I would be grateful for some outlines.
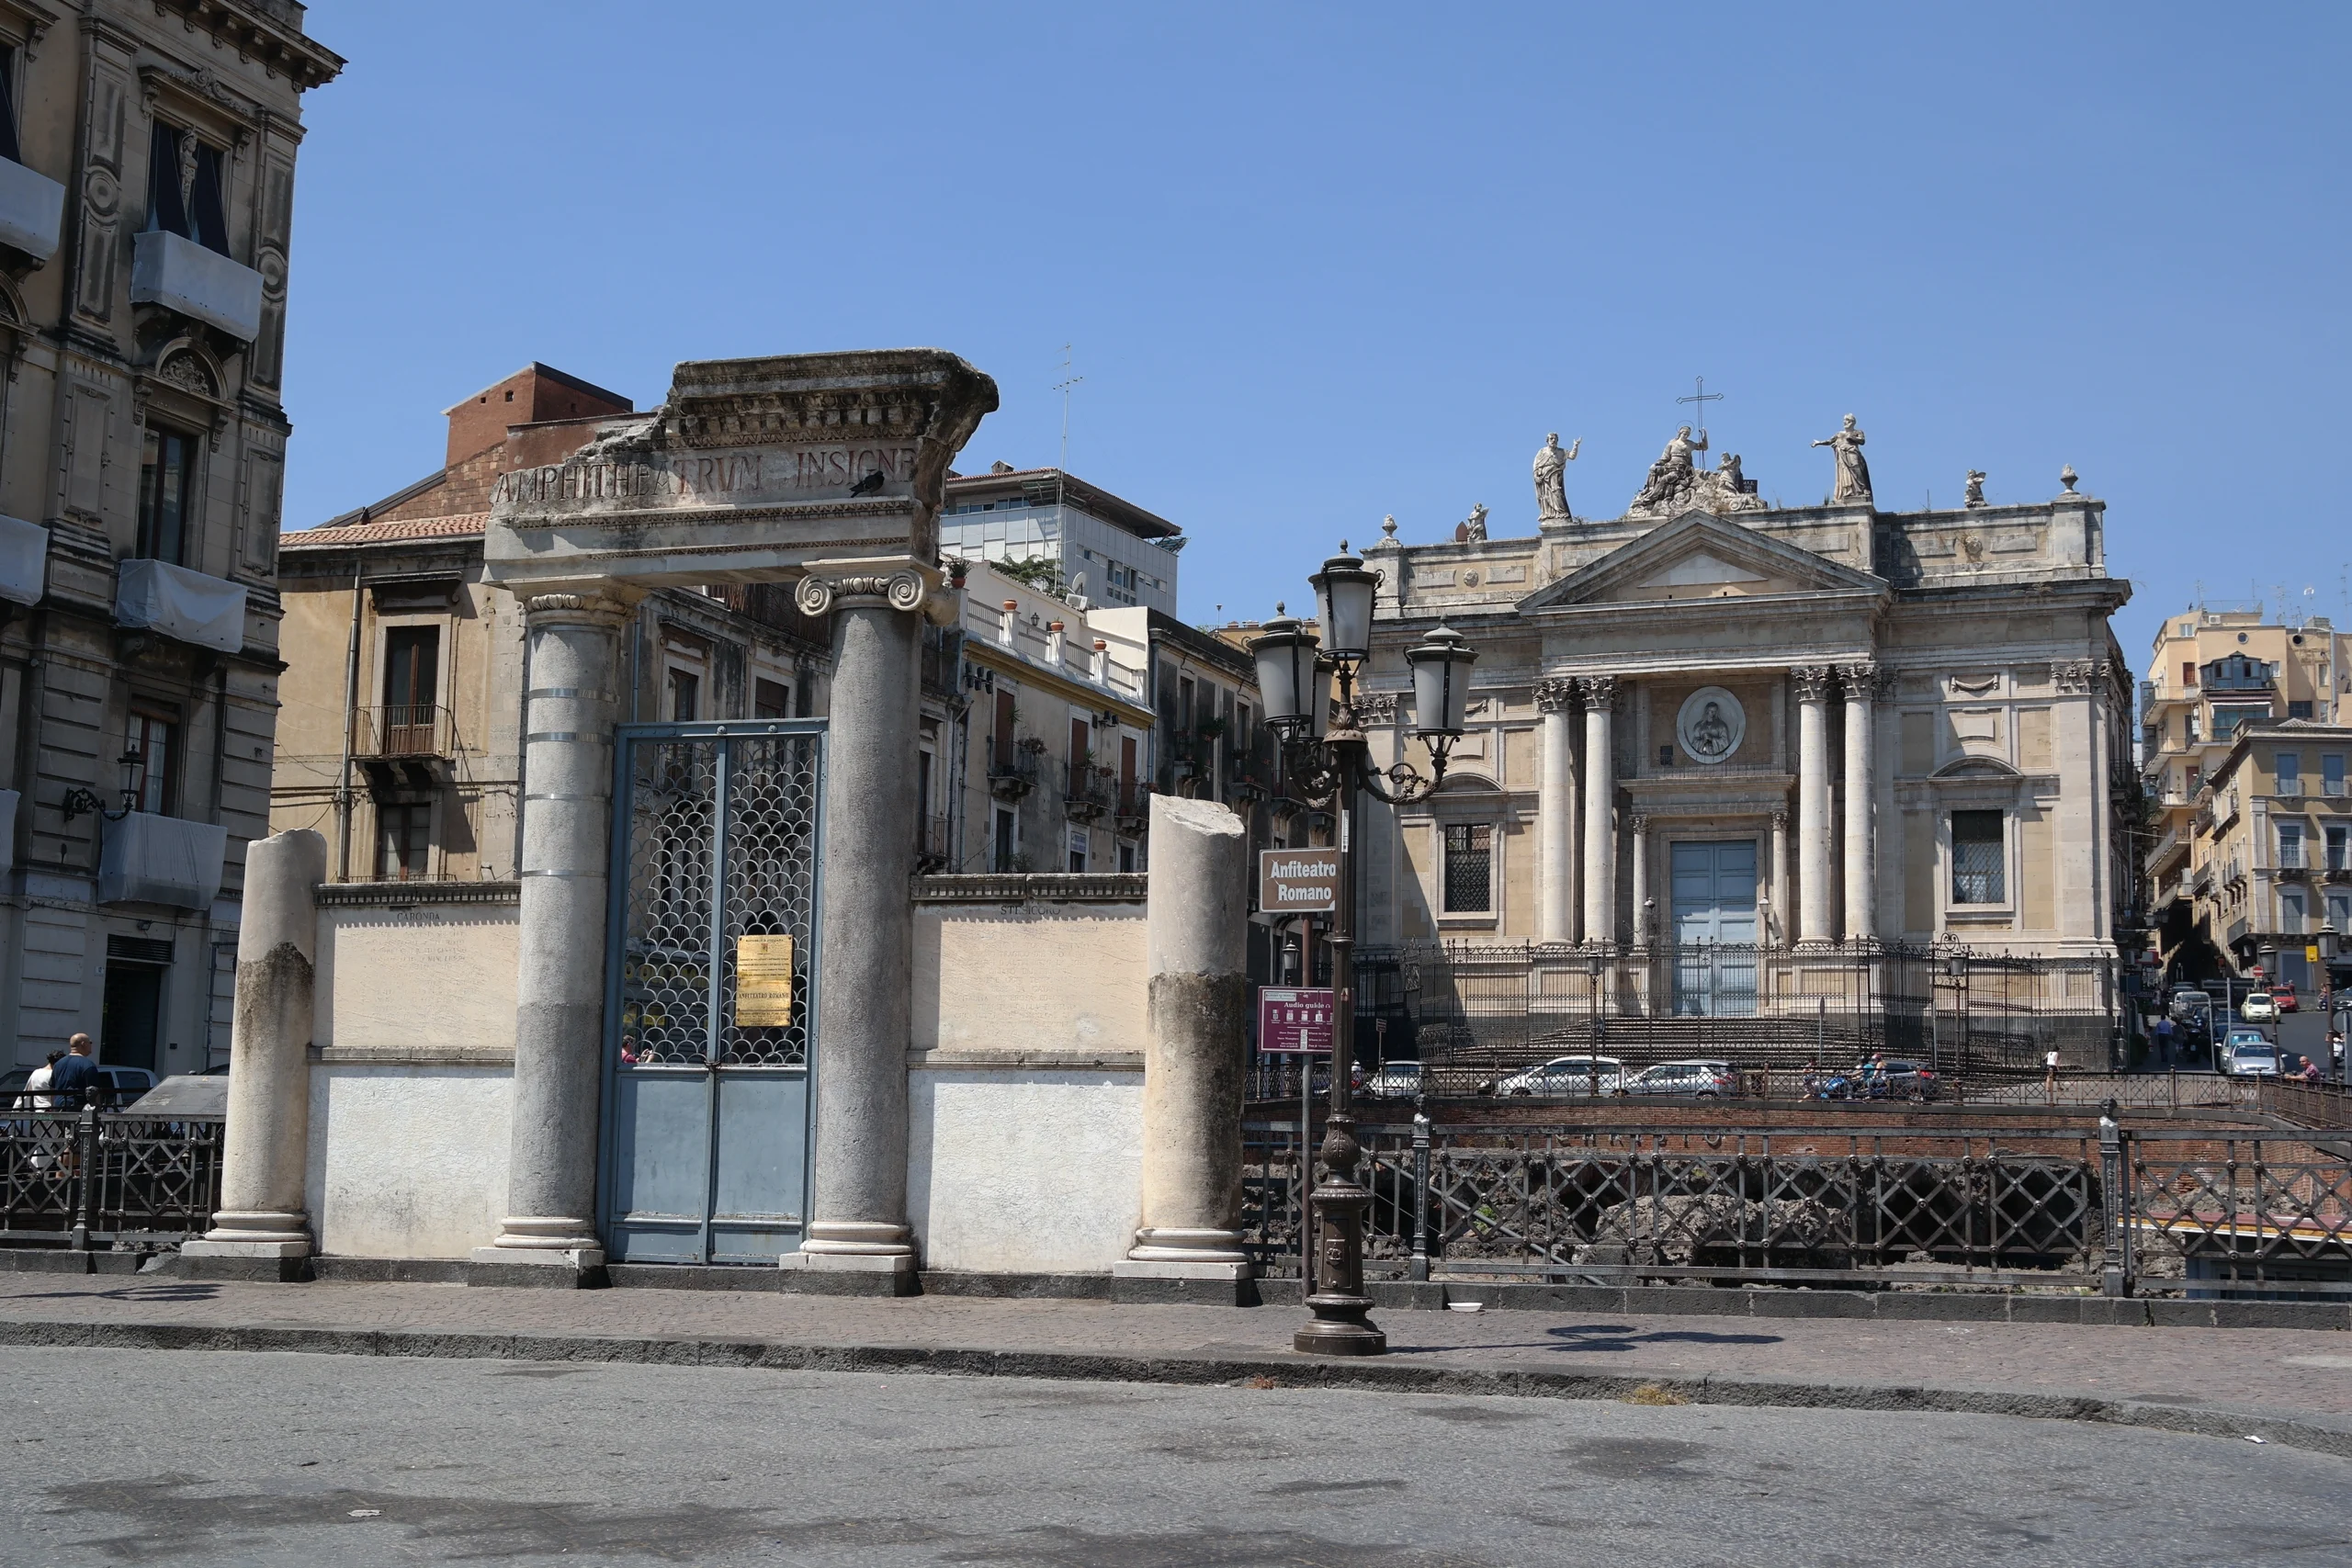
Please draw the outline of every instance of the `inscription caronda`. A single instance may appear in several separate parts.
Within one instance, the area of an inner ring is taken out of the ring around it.
[[[497,477],[490,495],[492,507],[542,507],[601,502],[675,503],[705,499],[742,501],[856,488],[879,472],[887,484],[912,481],[917,450],[912,444],[888,446],[843,445],[714,455],[686,454],[639,461],[594,461],[517,469]]]

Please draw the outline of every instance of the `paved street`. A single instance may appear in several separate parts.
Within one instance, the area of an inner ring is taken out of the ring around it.
[[[1189,1564],[1445,1568],[1540,1563],[1939,1564],[2006,1560],[2086,1564],[2352,1563],[2352,1462],[2275,1444],[1990,1416],[1642,1407],[1624,1404],[520,1362],[444,1362],[295,1355],[0,1349],[8,1411],[0,1448],[5,1563],[408,1563],[421,1561],[1040,1564],[1071,1568],[1173,1568]]]

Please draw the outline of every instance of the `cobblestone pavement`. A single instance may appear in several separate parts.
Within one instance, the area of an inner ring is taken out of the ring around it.
[[[2352,1335],[2319,1331],[1545,1314],[1532,1311],[1396,1312],[1378,1314],[1393,1347],[1385,1367],[1761,1382],[1851,1389],[1933,1389],[2087,1399],[2183,1409],[2267,1412],[2352,1433]],[[164,1278],[0,1275],[0,1335],[22,1343],[90,1325],[741,1341],[830,1348],[906,1348],[1026,1355],[1229,1359],[1286,1358],[1300,1310],[953,1297],[877,1298],[636,1289],[580,1292],[388,1283],[230,1283]]]

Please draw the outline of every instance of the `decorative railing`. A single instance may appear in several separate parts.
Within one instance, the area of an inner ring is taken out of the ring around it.
[[[355,716],[354,754],[364,758],[451,757],[454,728],[448,709],[430,705],[386,705],[358,709]]]
[[[223,1116],[179,1114],[163,1117],[127,1112],[0,1109],[0,1241],[50,1245],[77,1250],[173,1244],[204,1232],[219,1204]]]

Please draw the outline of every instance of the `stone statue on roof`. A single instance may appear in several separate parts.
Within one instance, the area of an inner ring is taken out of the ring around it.
[[[1538,503],[1540,523],[1573,521],[1565,492],[1565,468],[1566,464],[1575,460],[1580,448],[1580,437],[1565,450],[1561,448],[1557,433],[1551,433],[1533,460],[1533,479]]]
[[[1844,416],[1841,429],[1830,437],[1812,441],[1813,447],[1830,446],[1836,460],[1837,477],[1831,502],[1866,502],[1872,499],[1869,470],[1861,451],[1866,437],[1857,425],[1855,414],[1849,413]]]

